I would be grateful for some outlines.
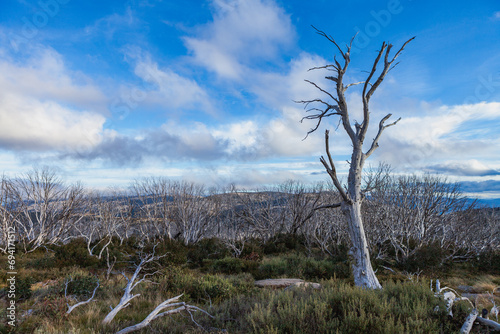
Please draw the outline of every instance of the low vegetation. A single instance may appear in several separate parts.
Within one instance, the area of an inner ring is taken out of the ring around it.
[[[2,322],[1,332],[32,333],[115,333],[141,323],[143,333],[199,333],[203,332],[258,333],[358,333],[451,333],[459,331],[473,306],[490,310],[497,304],[500,281],[500,217],[498,209],[482,208],[462,194],[459,186],[433,176],[396,177],[383,167],[366,175],[366,184],[370,186],[362,207],[367,237],[374,270],[384,289],[377,292],[355,288],[349,253],[350,243],[344,218],[339,211],[321,208],[337,201],[339,194],[324,185],[307,186],[291,181],[271,188],[245,192],[232,188],[206,190],[201,186],[158,178],[139,179],[126,191],[91,192],[78,185],[66,185],[52,170],[40,169],[14,179],[2,177],[0,187],[0,262],[6,265],[15,257],[15,279],[16,327]],[[267,278],[298,278],[322,284],[322,289],[258,289],[253,281]],[[430,281],[436,279],[473,301],[455,302],[450,319],[444,298],[431,291]],[[2,315],[6,320],[7,306],[13,299],[8,296],[7,271],[1,271],[0,276]],[[148,256],[155,260],[140,263]]]
[[[430,279],[439,273],[442,283],[455,288],[466,286],[473,292],[484,297],[477,303],[489,309],[498,298],[493,292],[500,284],[499,268],[481,266],[486,256],[464,263],[457,263],[437,268],[435,261],[423,259],[418,273],[408,273],[405,263],[386,270],[383,261],[374,262],[383,286],[382,290],[364,290],[354,286],[348,265],[342,256],[334,257],[326,255],[318,248],[308,253],[303,239],[281,235],[274,241],[288,240],[278,249],[266,246],[266,242],[253,240],[246,246],[254,251],[236,259],[221,240],[211,239],[195,245],[186,245],[181,241],[167,241],[155,240],[150,244],[143,244],[132,238],[123,241],[113,240],[111,253],[122,255],[110,269],[108,261],[78,261],[79,256],[86,253],[87,247],[79,238],[60,246],[53,246],[27,253],[19,252],[18,261],[19,271],[16,284],[18,324],[14,327],[3,325],[1,332],[26,333],[115,333],[124,328],[139,323],[158,305],[165,300],[182,294],[180,300],[208,312],[212,317],[202,312],[181,313],[156,319],[138,333],[200,333],[204,332],[259,333],[449,333],[458,332],[471,308],[467,302],[456,303],[453,308],[454,318],[448,318],[445,301],[435,297],[430,288]],[[153,251],[153,246],[156,254],[163,254],[143,269],[148,279],[137,286],[133,292],[141,295],[130,301],[130,305],[119,312],[110,324],[103,325],[102,321],[121,298],[127,282],[123,275],[131,276],[142,254]],[[321,283],[322,289],[261,289],[254,286],[255,279],[293,277]],[[93,300],[67,313],[70,306],[90,298],[95,293]],[[487,292],[491,292],[492,300],[485,297]],[[2,301],[7,301],[4,288]],[[7,261],[6,256],[1,256],[0,261]],[[495,259],[488,257],[489,264]],[[7,277],[0,277],[3,283]],[[1,307],[4,314],[7,307]]]

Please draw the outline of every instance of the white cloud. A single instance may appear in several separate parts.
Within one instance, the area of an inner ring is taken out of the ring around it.
[[[500,20],[500,11],[498,11],[493,14],[493,19],[496,20]]]
[[[228,146],[227,150],[229,154],[234,153],[238,151],[250,149],[256,145],[258,140],[259,134],[259,128],[256,122],[251,120],[247,120],[239,123],[233,123],[225,125],[222,125],[214,130],[213,131],[214,136],[222,139],[228,141]]]
[[[5,52],[0,60],[0,123],[0,147],[8,149],[35,150],[74,150],[85,149],[97,145],[101,139],[101,134],[105,118],[101,113],[105,111],[106,97],[88,79],[77,73],[72,73],[65,68],[62,58],[54,51],[50,49],[37,49],[35,53],[22,64],[14,62]]]
[[[196,81],[184,77],[167,68],[159,68],[158,64],[152,61],[149,55],[139,58],[134,70],[135,74],[147,83],[155,87],[151,89],[142,88],[140,92],[135,94],[137,102],[141,102],[163,106],[166,109],[178,111],[178,109],[198,108],[207,113],[214,114],[214,109],[213,104],[208,94]]]
[[[0,86],[3,92],[8,92],[15,95],[26,95],[41,100],[52,100],[72,105],[78,108],[83,108],[96,110],[100,112],[104,112],[106,108],[107,100],[106,96],[96,87],[92,84],[91,80],[80,73],[72,73],[66,68],[62,58],[58,53],[51,49],[45,48],[36,48],[30,58],[27,59],[25,63],[21,64],[5,56],[0,59]]]
[[[463,127],[469,130],[471,121],[486,120],[500,120],[500,103],[493,102],[491,103],[482,103],[471,105],[445,106],[438,107],[422,104],[421,115],[415,115],[411,117],[405,117],[395,126],[388,129],[383,136],[378,154],[381,159],[389,162],[396,166],[405,166],[417,168],[435,164],[439,161],[448,160],[455,160],[460,158],[487,161],[491,159],[492,153],[500,151],[500,141],[491,132],[475,133],[473,137],[467,137],[462,134],[461,129]]]
[[[84,33],[89,36],[95,37],[104,35],[108,39],[112,39],[117,31],[125,27],[134,25],[139,23],[139,21],[134,15],[130,7],[127,7],[123,14],[114,13],[110,15],[101,18],[97,20],[91,25],[86,26],[84,29]]]
[[[54,102],[43,102],[25,97],[3,96],[0,92],[0,98],[3,102],[0,108],[0,146],[10,149],[35,150],[57,149],[62,150],[83,150],[96,145],[100,142],[102,129],[105,119],[102,115],[88,112],[78,112],[65,108]]]
[[[295,35],[289,16],[278,6],[273,1],[267,0],[213,0],[214,12],[213,21],[201,28],[199,37],[185,37],[185,44],[193,54],[196,62],[224,78],[241,79],[246,67],[250,67],[254,61],[267,60],[274,58],[279,50],[290,45]]]

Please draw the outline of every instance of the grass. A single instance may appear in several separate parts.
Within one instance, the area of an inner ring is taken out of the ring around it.
[[[403,275],[379,271],[378,276],[384,288],[378,291],[363,290],[353,286],[346,260],[318,256],[309,257],[292,244],[279,253],[274,248],[270,254],[262,252],[257,256],[249,256],[241,259],[229,257],[217,242],[212,240],[203,246],[211,248],[211,252],[204,252],[202,247],[185,248],[170,241],[164,248],[177,251],[152,270],[158,270],[149,283],[140,283],[133,292],[141,295],[131,301],[131,305],[120,312],[109,326],[102,326],[101,321],[122,296],[127,281],[117,272],[106,279],[105,268],[90,260],[80,265],[70,256],[80,254],[81,250],[65,246],[69,254],[65,261],[57,261],[54,252],[36,252],[17,255],[18,278],[26,295],[17,302],[18,326],[12,328],[0,323],[0,333],[112,333],[141,321],[162,301],[182,293],[182,300],[205,310],[214,315],[213,319],[199,312],[193,313],[193,318],[201,327],[197,326],[186,313],[157,319],[146,329],[139,333],[191,333],[220,332],[224,329],[231,333],[457,333],[471,307],[466,303],[455,304],[453,320],[447,317],[444,302],[435,297],[429,287],[429,278],[436,278],[436,267],[431,268],[432,277],[421,276],[419,281],[410,281]],[[500,276],[486,272],[480,272],[472,266],[459,265],[447,269],[442,278],[442,286],[458,287],[465,284],[481,294],[490,291],[500,285]],[[322,290],[307,289],[273,290],[256,288],[253,283],[258,278],[294,277],[321,283]],[[67,306],[88,298],[95,286],[97,276],[102,286],[97,290],[95,300],[74,310],[70,315],[66,314]],[[0,315],[5,319],[7,297],[2,294]],[[64,297],[64,282],[71,277],[73,281],[68,287],[69,301]],[[481,296],[478,300],[482,307],[491,307],[491,300]],[[0,256],[0,261],[6,262],[5,256]],[[5,288],[5,272],[2,279]]]

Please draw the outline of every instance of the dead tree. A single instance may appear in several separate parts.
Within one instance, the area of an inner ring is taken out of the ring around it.
[[[353,246],[350,251],[354,280],[357,286],[373,289],[382,288],[372,268],[368,246],[363,225],[361,206],[364,196],[361,188],[362,172],[366,160],[376,149],[383,131],[387,128],[396,124],[400,119],[386,125],[386,121],[393,115],[389,114],[380,120],[378,131],[369,148],[364,152],[363,147],[369,126],[370,118],[369,102],[371,98],[384,79],[388,72],[396,66],[395,61],[412,38],[405,42],[401,48],[391,57],[390,52],[393,46],[384,42],[379,50],[372,67],[365,81],[344,85],[344,78],[350,62],[350,53],[354,37],[353,37],[345,52],[330,35],[313,27],[319,35],[324,37],[336,46],[343,59],[343,65],[335,59],[334,63],[310,69],[311,70],[323,69],[335,73],[324,77],[335,84],[335,92],[331,93],[314,82],[305,80],[326,95],[327,99],[321,98],[297,101],[303,103],[308,110],[314,113],[303,118],[316,121],[316,126],[309,131],[308,135],[318,129],[323,119],[332,116],[340,116],[340,120],[345,131],[349,137],[353,148],[351,157],[346,189],[340,182],[329,147],[329,130],[325,131],[325,142],[327,158],[321,157],[321,162],[331,178],[342,199],[339,203],[330,204],[329,207],[340,207],[347,220],[349,234]],[[357,85],[362,85],[363,120],[360,125],[356,120],[353,127],[351,122],[345,93],[348,88]],[[382,67],[381,71],[377,72],[379,63]]]
[[[84,301],[78,302],[75,304],[71,306],[67,302],[68,310],[66,313],[66,314],[70,314],[74,309],[78,307],[86,304],[90,302],[94,299],[95,295],[96,292],[100,285],[100,283],[98,279],[97,281],[97,285],[95,289],[93,291],[92,296],[88,299]],[[65,299],[69,299],[68,295],[67,297],[67,292],[69,283],[73,281],[73,278],[69,279],[71,280],[66,280],[65,283]]]
[[[7,253],[9,247],[9,243],[13,246],[16,235],[16,224],[15,226],[16,218],[16,207],[13,189],[12,186],[12,181],[3,175],[0,179],[0,229],[1,233],[0,246],[0,252]]]
[[[84,193],[83,188],[80,184],[72,185],[66,185],[58,176],[55,171],[48,168],[34,168],[33,170],[20,176],[12,182],[12,188],[17,214],[16,223],[20,239],[23,243],[26,251],[32,251],[46,244],[53,244],[67,241],[70,237],[67,232],[84,218],[80,213],[84,200]]]
[[[127,284],[124,290],[125,291],[121,299],[117,305],[109,312],[102,322],[105,325],[110,323],[114,318],[118,312],[129,305],[131,300],[141,295],[132,293],[133,289],[143,282],[147,281],[147,277],[152,275],[155,273],[149,274],[143,274],[139,280],[139,273],[143,270],[145,265],[161,258],[163,256],[156,256],[155,251],[156,245],[151,254],[142,254],[140,257],[140,263],[136,265],[134,273],[131,278],[130,278],[122,272],[123,277],[127,280]]]
[[[213,318],[213,316],[198,307],[187,304],[184,302],[180,302],[178,301],[182,294],[164,301],[160,304],[141,322],[135,325],[130,326],[123,329],[115,334],[124,334],[133,332],[142,329],[146,327],[154,320],[163,316],[175,314],[180,312],[185,311],[189,313],[193,322],[199,326],[197,322],[194,319],[191,311],[200,311],[204,313]],[[169,308],[173,308],[174,309],[166,310]]]
[[[183,241],[185,245],[194,244],[206,237],[212,227],[211,225],[215,212],[211,212],[211,203],[206,197],[205,189],[203,186],[185,182],[177,182],[170,185],[170,193],[172,197],[171,216],[176,225],[176,229]]]
[[[136,196],[139,203],[138,209],[141,220],[141,227],[144,228],[142,225],[146,224],[152,231],[151,235],[163,239],[166,235],[166,238],[171,239],[173,238],[172,233],[173,228],[170,213],[171,209],[169,205],[171,201],[171,194],[170,192],[172,184],[168,179],[161,177],[150,177],[136,180],[132,186],[134,195]]]

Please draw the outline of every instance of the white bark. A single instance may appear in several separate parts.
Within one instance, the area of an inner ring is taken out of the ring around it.
[[[313,82],[306,80],[325,95],[327,99],[315,99],[303,101],[297,101],[307,107],[312,104],[320,107],[311,107],[307,111],[317,112],[302,119],[318,120],[316,126],[307,133],[310,134],[318,129],[323,118],[331,116],[339,116],[343,127],[350,139],[353,148],[348,176],[347,189],[341,184],[337,176],[335,165],[330,152],[329,146],[328,129],[325,133],[325,144],[328,160],[321,156],[320,160],[333,182],[342,199],[341,203],[333,204],[330,207],[341,207],[347,221],[352,244],[351,252],[353,273],[356,285],[364,288],[375,289],[380,289],[381,287],[371,265],[367,240],[365,234],[361,212],[361,206],[364,196],[361,189],[361,178],[365,161],[377,148],[382,132],[388,127],[395,125],[399,120],[386,125],[385,122],[391,117],[390,113],[380,120],[376,136],[371,142],[370,148],[364,153],[363,148],[370,122],[369,102],[372,96],[380,85],[389,71],[395,66],[394,62],[412,38],[405,42],[401,48],[389,59],[389,55],[393,45],[383,42],[370,71],[365,81],[344,85],[343,80],[350,62],[350,55],[353,37],[345,52],[331,36],[315,28],[318,34],[324,37],[336,46],[343,59],[343,65],[335,59],[333,64],[312,68],[311,70],[319,69],[328,70],[333,74],[324,78],[334,83],[336,88],[334,93],[329,92]],[[363,116],[361,124],[357,122],[351,123],[345,92],[350,86],[363,84],[362,94]],[[377,71],[377,65],[383,66],[381,70]]]
[[[163,316],[168,315],[179,313],[182,311],[187,311],[191,316],[192,321],[198,326],[191,313],[191,311],[200,311],[204,313],[213,318],[210,314],[203,310],[195,306],[189,305],[183,302],[178,302],[179,298],[183,295],[181,295],[171,298],[165,301],[160,304],[141,322],[135,325],[127,327],[123,329],[115,334],[124,334],[133,332],[142,329],[146,327],[154,320],[158,318]],[[163,310],[175,307],[177,308],[166,311]]]
[[[342,209],[348,221],[348,228],[351,240],[353,245],[350,251],[350,255],[352,258],[352,268],[355,285],[365,288],[372,289],[378,289],[382,288],[375,274],[371,264],[367,240],[364,231],[360,205],[360,202],[356,202],[351,205],[343,205]]]
[[[495,330],[496,331],[500,331],[500,324],[494,321],[487,319],[479,317],[478,316],[475,320],[482,324],[483,325],[487,326]]]
[[[136,269],[133,275],[130,279],[123,273],[122,274],[128,282],[124,290],[125,290],[124,294],[118,304],[109,312],[107,316],[103,319],[102,324],[106,325],[110,323],[114,318],[119,311],[128,306],[130,301],[137,297],[141,294],[133,294],[132,291],[136,286],[146,280],[146,276],[149,274],[142,275],[144,276],[139,280],[137,280],[139,273],[143,269],[144,265],[153,261],[158,260],[161,256],[155,256],[153,248],[153,253],[146,255],[141,258],[141,262],[137,265]]]
[[[165,314],[163,315],[169,314],[177,313],[185,309],[185,303],[181,302],[177,302],[182,295],[182,294],[175,297],[169,299],[163,302],[159,305],[141,322],[135,325],[127,327],[116,333],[119,334],[123,334],[133,332],[141,329],[149,325],[151,321],[152,321],[158,317],[162,316],[163,314],[158,314],[162,311],[167,308],[179,306],[178,308],[164,312]]]
[[[479,313],[477,309],[475,308],[474,308],[466,319],[460,331],[461,334],[466,334],[470,333],[471,330],[474,323],[474,322],[478,316]]]
[[[66,314],[70,314],[74,309],[78,307],[86,304],[93,300],[95,296],[95,294],[100,285],[100,283],[98,279],[96,288],[94,289],[91,297],[85,301],[79,302],[71,307],[67,302],[68,310],[66,313]],[[70,282],[74,279],[71,279],[71,281],[66,281],[65,284],[65,297],[67,300],[67,290],[69,282]]]

